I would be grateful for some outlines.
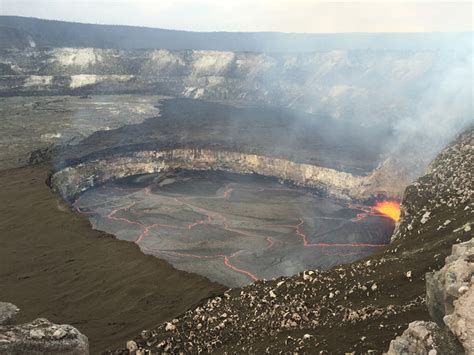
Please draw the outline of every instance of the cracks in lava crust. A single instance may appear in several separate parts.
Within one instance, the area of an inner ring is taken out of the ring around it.
[[[124,217],[116,216],[120,211],[129,211],[138,203],[136,202],[114,208],[105,216],[106,219],[124,223],[135,226],[141,229],[141,232],[134,241],[135,244],[139,245],[152,229],[164,228],[178,230],[191,230],[198,226],[207,225],[219,225],[223,229],[236,234],[249,237],[264,238],[268,243],[267,249],[272,247],[279,241],[275,241],[271,236],[253,234],[231,226],[226,218],[223,214],[197,206],[176,197],[173,199],[182,205],[187,207],[202,214],[207,217],[184,225],[176,225],[159,223],[145,224],[139,221],[135,221]],[[320,247],[321,252],[337,256],[348,256],[360,254],[360,252],[340,253],[330,251],[326,248],[353,248],[366,247],[375,248],[387,246],[384,244],[350,243],[312,243],[308,241],[308,237],[302,226],[306,223],[303,218],[299,218],[298,223],[292,224],[269,224],[259,225],[262,227],[267,227],[293,229],[295,234],[302,242],[304,247]],[[226,267],[234,272],[244,275],[253,281],[257,281],[259,277],[250,271],[238,267],[231,263],[232,259],[243,252],[245,250],[240,249],[229,255],[224,254],[206,255],[200,255],[153,248],[147,248],[140,246],[143,250],[158,253],[187,258],[207,259],[222,258],[223,263]],[[358,209],[364,211],[350,221],[357,222],[369,216],[384,216],[374,211],[373,207],[358,205],[348,204],[349,208]],[[90,207],[78,207],[81,197],[79,197],[73,204],[74,209],[81,214],[90,216],[97,215],[103,217],[100,213]],[[262,188],[255,189],[239,188],[239,190],[250,192],[262,192],[267,190],[288,191],[294,191],[287,188]],[[222,195],[216,198],[229,199],[235,189],[226,185]],[[146,195],[152,196],[151,185],[142,189]],[[341,227],[339,226],[331,230],[327,231],[321,235],[329,233]],[[341,219],[343,218],[319,217],[323,219]],[[151,208],[143,211],[151,212]],[[97,204],[95,208],[100,207]],[[117,189],[121,189],[117,187],[113,187]]]

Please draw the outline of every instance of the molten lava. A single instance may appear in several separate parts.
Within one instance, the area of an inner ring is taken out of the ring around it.
[[[400,204],[398,201],[394,201],[386,200],[387,201],[383,201],[377,202],[374,208],[375,211],[388,217],[395,221],[399,221],[400,217]]]

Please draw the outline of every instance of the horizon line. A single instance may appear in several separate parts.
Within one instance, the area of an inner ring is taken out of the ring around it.
[[[207,31],[196,31],[185,29],[168,28],[162,27],[157,27],[146,25],[113,24],[109,23],[105,23],[83,22],[57,19],[36,17],[32,16],[24,16],[20,15],[2,14],[0,18],[5,17],[15,17],[25,19],[30,19],[43,21],[60,22],[82,25],[105,26],[111,26],[128,27],[140,29],[146,29],[181,32],[198,33],[210,34],[217,33],[240,34],[274,34],[297,35],[333,35],[356,34],[384,34],[388,35],[395,34],[412,34],[416,35],[425,34],[474,34],[474,30],[456,31],[406,31],[380,32],[376,31],[372,32],[365,31],[341,32],[295,32],[273,31],[227,31],[223,30]]]

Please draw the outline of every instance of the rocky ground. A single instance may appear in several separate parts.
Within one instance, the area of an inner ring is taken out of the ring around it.
[[[401,334],[410,322],[417,320],[431,320],[426,305],[425,273],[441,268],[446,257],[450,254],[452,245],[472,239],[473,210],[474,130],[470,129],[453,144],[444,150],[433,162],[429,172],[407,188],[403,201],[403,216],[391,245],[382,253],[353,264],[337,267],[327,272],[307,271],[293,277],[258,282],[241,289],[231,289],[174,319],[153,329],[143,331],[137,337],[126,344],[127,349],[115,350],[114,353],[152,353],[209,352],[213,351],[232,353],[278,353],[293,352],[320,353],[369,352],[380,353],[388,349],[391,339]]]

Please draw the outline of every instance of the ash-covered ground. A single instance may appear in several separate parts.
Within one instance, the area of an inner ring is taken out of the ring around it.
[[[298,189],[280,184],[275,179],[252,175],[241,175],[217,172],[198,172],[182,171],[171,175],[149,174],[127,178],[88,190],[74,204],[77,211],[88,215],[94,227],[115,235],[120,239],[137,243],[143,252],[166,260],[179,269],[200,274],[231,287],[247,285],[258,279],[272,279],[281,275],[289,276],[310,268],[325,269],[338,264],[348,263],[378,251],[388,243],[395,224],[389,217],[365,213],[356,206],[348,207],[347,203],[320,197],[306,189]]]
[[[25,166],[31,159],[31,152],[50,149],[56,145],[76,144],[97,131],[113,130],[124,125],[141,123],[148,118],[159,115],[158,103],[162,97],[155,95],[96,95],[92,96],[66,96],[0,97],[0,122],[2,135],[0,137],[0,170]]]

